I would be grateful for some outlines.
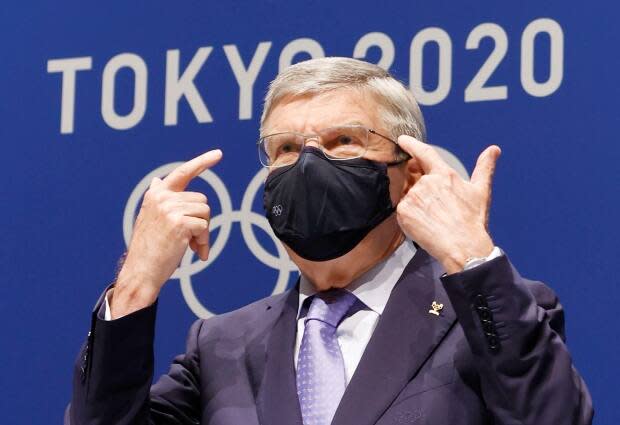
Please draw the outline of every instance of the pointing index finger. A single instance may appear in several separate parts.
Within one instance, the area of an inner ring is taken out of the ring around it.
[[[222,150],[216,149],[207,152],[188,161],[179,166],[163,179],[163,183],[170,189],[176,191],[184,191],[191,180],[201,174],[205,170],[213,166],[219,162],[222,157]]]
[[[413,137],[406,135],[402,135],[398,137],[398,143],[399,147],[409,154],[412,157],[416,159],[423,171],[427,174],[440,169],[443,169],[448,166],[438,153],[432,146],[422,142]]]

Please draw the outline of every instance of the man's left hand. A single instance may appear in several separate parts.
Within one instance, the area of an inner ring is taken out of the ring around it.
[[[439,155],[433,147],[412,137],[403,135],[398,138],[399,146],[416,161],[423,174],[401,199],[397,207],[397,218],[400,226],[404,233],[442,263],[447,273],[461,272],[468,258],[488,256],[493,249],[494,244],[488,232],[488,219],[491,199],[492,181],[497,159],[501,153],[500,147],[493,145],[488,147],[480,155],[470,181],[463,180]]]

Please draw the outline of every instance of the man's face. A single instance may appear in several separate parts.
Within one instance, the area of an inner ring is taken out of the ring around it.
[[[314,96],[305,96],[282,100],[273,108],[264,126],[264,135],[283,132],[294,132],[308,134],[316,134],[327,128],[345,125],[360,125],[373,129],[382,134],[390,134],[379,118],[376,102],[371,96],[363,94],[356,90],[338,90]],[[394,161],[394,144],[376,135],[371,135],[369,142],[369,152],[365,156],[369,159],[381,162]],[[308,145],[318,147],[315,141],[309,140]]]
[[[314,96],[307,96],[284,99],[275,105],[263,126],[264,135],[288,131],[307,134],[315,134],[327,128],[343,125],[361,125],[374,130],[381,134],[387,135],[391,134],[390,128],[386,128],[380,117],[378,106],[373,96],[363,93],[358,90],[346,90],[342,89]],[[395,160],[395,144],[376,135],[369,134],[369,150],[363,157],[378,162],[390,162]],[[406,180],[407,165],[388,167],[388,175],[390,179],[390,193],[392,204],[396,205],[402,196]],[[371,246],[363,242],[346,257],[355,251],[355,255],[359,255],[364,246]],[[287,247],[292,259],[298,264],[302,260]],[[366,238],[376,237],[387,233],[371,231]],[[306,142],[307,146],[319,147],[317,141],[310,139]]]

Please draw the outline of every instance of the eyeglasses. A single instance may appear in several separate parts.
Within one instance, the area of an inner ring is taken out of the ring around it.
[[[299,157],[301,152],[309,139],[316,142],[323,153],[328,159],[345,161],[363,157],[369,153],[371,159],[386,163],[391,166],[409,159],[409,155],[400,149],[397,142],[390,138],[379,133],[372,129],[359,125],[346,125],[327,128],[315,134],[305,134],[294,132],[283,132],[271,134],[261,138],[258,142],[259,159],[262,165],[269,168],[278,168],[294,164]],[[395,148],[391,153],[386,154],[382,140],[386,140],[394,144]],[[370,138],[370,134],[378,136],[382,139]]]

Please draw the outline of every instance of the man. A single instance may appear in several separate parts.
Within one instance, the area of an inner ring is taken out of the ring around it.
[[[590,424],[593,415],[590,394],[572,362],[564,341],[562,309],[553,291],[541,283],[522,279],[501,250],[494,245],[487,226],[493,173],[500,149],[492,145],[481,153],[470,181],[462,180],[425,141],[423,118],[411,93],[381,68],[349,58],[315,59],[289,67],[270,84],[261,121],[260,160],[270,171],[265,184],[265,207],[268,220],[302,274],[295,288],[224,315],[195,322],[189,333],[186,353],[175,359],[169,371],[152,386],[154,325],[158,295],[189,245],[204,261],[209,254],[209,206],[203,194],[184,191],[190,180],[222,159],[220,150],[211,151],[182,165],[162,180],[155,178],[144,198],[126,258],[114,286],[108,289],[94,310],[91,331],[76,366],[70,424],[300,424]]]

